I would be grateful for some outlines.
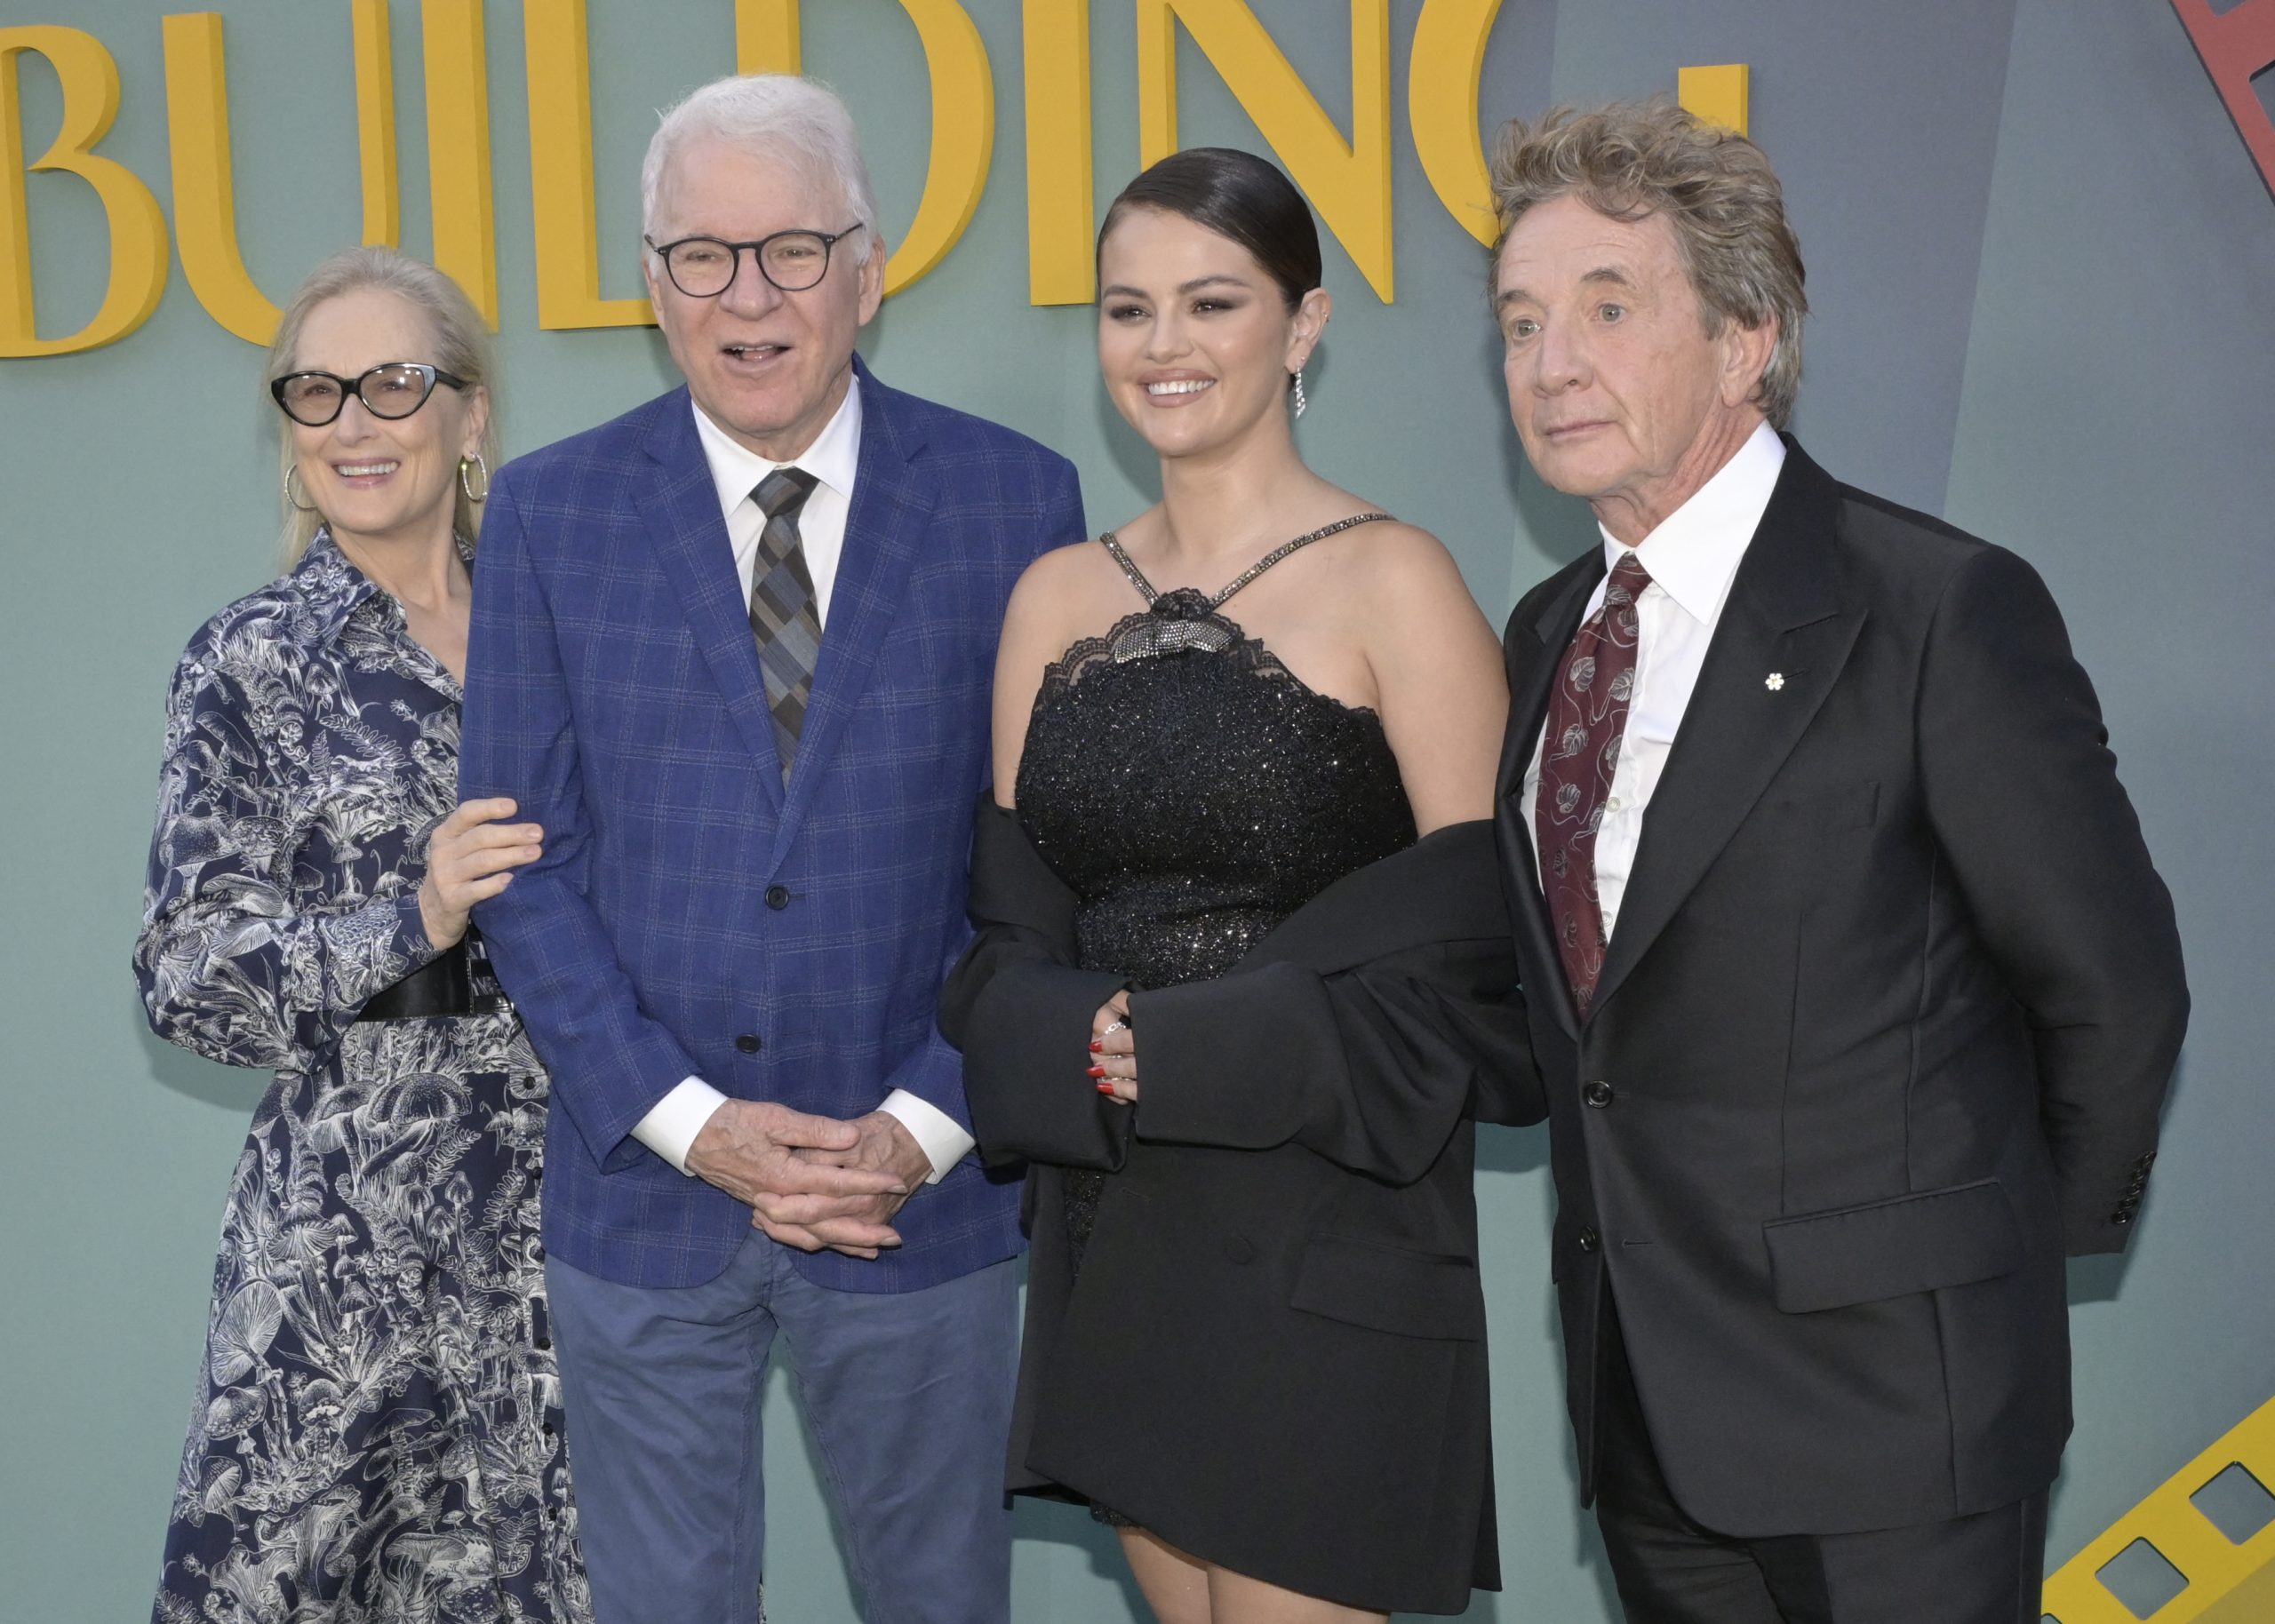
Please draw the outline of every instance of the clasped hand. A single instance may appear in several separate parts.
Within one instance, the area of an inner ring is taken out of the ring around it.
[[[889,1221],[932,1170],[928,1157],[904,1125],[888,1112],[875,1111],[850,1121],[804,1113],[771,1103],[729,1100],[719,1106],[698,1134],[686,1157],[689,1170],[753,1207],[753,1224],[774,1239],[808,1252],[827,1248],[866,1259],[901,1242]]]
[[[1126,990],[1118,991],[1092,1015],[1088,1074],[1094,1081],[1098,1093],[1123,1103],[1135,1103],[1138,1098],[1137,1070],[1134,1034],[1129,1014],[1129,996]]]
[[[435,827],[428,841],[427,869],[418,891],[422,926],[433,947],[445,951],[465,937],[475,904],[500,894],[511,883],[512,870],[537,860],[542,854],[542,829],[535,824],[507,824],[518,808],[510,798],[493,798],[464,801]]]

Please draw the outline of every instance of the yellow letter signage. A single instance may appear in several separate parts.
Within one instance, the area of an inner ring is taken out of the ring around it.
[[[94,154],[93,147],[109,130],[120,106],[121,84],[115,60],[98,40],[80,30],[52,25],[0,28],[0,357],[54,355],[92,349],[130,334],[151,315],[163,294],[168,272],[166,225],[156,198],[142,180],[115,161]],[[109,279],[104,300],[87,326],[69,337],[43,340],[36,333],[18,62],[26,51],[46,58],[60,79],[65,110],[53,144],[29,169],[76,174],[93,188],[105,210],[109,238]]]
[[[1142,162],[1148,165],[1177,150],[1175,28],[1180,20],[1379,297],[1386,303],[1393,299],[1388,0],[1349,0],[1353,67],[1353,138],[1347,144],[1244,0],[1138,0],[1138,71]]]

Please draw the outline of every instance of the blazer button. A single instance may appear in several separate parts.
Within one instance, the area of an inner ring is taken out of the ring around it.
[[[1598,1079],[1586,1084],[1583,1091],[1583,1097],[1589,1106],[1600,1109],[1608,1107],[1615,1096],[1613,1087],[1606,1081]]]
[[[1225,1259],[1233,1264],[1244,1266],[1252,1262],[1257,1255],[1257,1250],[1253,1243],[1244,1236],[1235,1234],[1226,1238],[1222,1245],[1221,1251]]]
[[[1578,1231],[1577,1241],[1579,1250],[1585,1254],[1593,1254],[1599,1249],[1600,1238],[1595,1229],[1585,1227]]]
[[[2110,1222],[2118,1225],[2129,1225],[2134,1220],[2134,1213],[2131,1208],[2121,1206],[2111,1214]]]
[[[792,894],[786,888],[778,884],[770,886],[764,894],[764,900],[769,908],[775,911],[786,910],[792,900]]]
[[[762,1039],[755,1033],[746,1033],[736,1037],[735,1046],[739,1052],[747,1055],[754,1055],[760,1052],[763,1047]]]

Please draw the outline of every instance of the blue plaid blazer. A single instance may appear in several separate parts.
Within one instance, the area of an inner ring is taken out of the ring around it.
[[[989,780],[989,703],[994,659],[1010,590],[1034,556],[1085,535],[1076,472],[1066,459],[1004,428],[884,387],[864,370],[859,474],[800,749],[786,790],[731,549],[683,388],[500,469],[491,492],[477,558],[459,784],[463,797],[509,796],[546,831],[545,855],[476,912],[492,959],[553,1077],[542,1237],[551,1253],[576,1268],[632,1285],[679,1286],[714,1278],[750,1231],[749,1208],[647,1150],[629,1132],[681,1080],[698,1074],[730,1095],[850,1118],[904,1087],[967,1124],[960,1058],[936,1029],[936,991],[970,935],[964,911],[973,805]],[[905,1245],[873,1262],[827,1252],[794,1256],[803,1275],[833,1288],[889,1292],[926,1287],[1017,1254],[1017,1185],[994,1182],[970,1156],[895,1219]]]

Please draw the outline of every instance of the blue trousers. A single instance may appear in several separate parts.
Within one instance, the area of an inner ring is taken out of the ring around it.
[[[800,1398],[821,1460],[869,1624],[1003,1624],[1009,1614],[1010,1524],[1003,1469],[1017,1361],[1015,1264],[1009,1260],[930,1288],[901,1294],[863,1294],[820,1288],[795,1272],[789,1250],[754,1230],[723,1274],[696,1287],[651,1288],[619,1285],[548,1259],[546,1281],[559,1357],[579,1526],[598,1624],[758,1624],[764,1550],[761,1392],[774,1339],[785,1335],[795,1363]]]

